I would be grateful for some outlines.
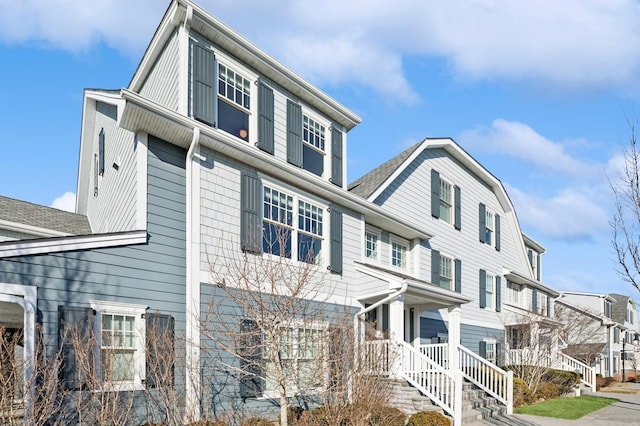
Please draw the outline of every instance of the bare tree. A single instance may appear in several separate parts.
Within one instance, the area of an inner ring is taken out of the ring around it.
[[[629,143],[623,153],[623,163],[621,171],[609,182],[615,197],[615,213],[610,223],[613,232],[612,243],[617,259],[619,273],[623,280],[628,282],[640,292],[640,149],[637,142],[636,135],[637,122],[626,119],[630,129]]]
[[[325,385],[324,354],[331,334],[328,319],[331,315],[325,304],[333,289],[324,271],[320,267],[322,252],[317,252],[319,246],[312,238],[297,247],[297,256],[292,256],[290,233],[283,227],[272,227],[263,245],[266,253],[252,253],[233,249],[239,246],[229,242],[230,248],[220,248],[218,254],[209,260],[212,286],[209,304],[201,322],[202,332],[220,353],[228,354],[215,358],[220,368],[235,375],[239,382],[239,392],[242,397],[257,395],[274,397],[274,401],[280,408],[280,424],[287,426],[287,412],[295,400],[304,399],[305,395],[314,394]]]
[[[580,361],[588,365],[595,363],[601,356],[607,342],[606,329],[602,324],[602,318],[589,309],[573,306],[559,300],[555,305],[555,317],[563,324],[559,329],[559,338],[568,345],[562,352],[567,355]]]

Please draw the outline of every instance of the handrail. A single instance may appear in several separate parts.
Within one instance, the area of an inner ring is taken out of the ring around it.
[[[595,393],[596,389],[596,375],[595,368],[588,365],[565,354],[559,351],[561,362],[561,366],[563,370],[570,371],[578,372],[581,376],[580,380],[585,384],[590,387]]]
[[[458,345],[459,362],[459,366],[464,377],[471,382],[506,405],[507,409],[507,414],[513,414],[513,372],[504,370],[476,354],[463,346]]]
[[[399,352],[400,372],[401,376],[433,401],[437,405],[445,411],[455,419],[456,415],[455,409],[456,399],[456,393],[461,392],[461,377],[457,376],[450,370],[446,369],[428,358],[417,349],[405,342],[394,342]],[[456,381],[460,381],[459,386],[456,386]]]
[[[420,345],[419,348],[420,352],[428,358],[434,361],[444,368],[448,368],[448,343],[439,343],[437,344],[428,344]]]

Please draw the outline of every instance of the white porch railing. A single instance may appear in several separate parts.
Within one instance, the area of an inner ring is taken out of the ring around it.
[[[507,407],[507,414],[513,414],[513,372],[504,370],[486,360],[463,346],[458,346],[459,364],[462,373],[466,379],[470,381],[483,390],[497,399]]]
[[[559,352],[560,369],[568,371],[573,371],[579,373],[581,376],[581,382],[592,388],[592,391],[596,392],[596,369],[569,356],[563,353]]]
[[[419,348],[420,352],[428,358],[444,368],[448,368],[448,343],[440,343],[438,344],[431,344],[421,345]]]
[[[396,342],[388,340],[363,341],[363,361],[366,365],[363,369],[367,374],[390,375],[397,375],[403,378],[429,398],[437,405],[454,418],[454,424],[458,425],[461,421],[462,387],[462,375],[446,369],[426,356],[419,350],[404,342]]]
[[[507,351],[507,364],[512,365],[531,365],[552,368],[579,373],[581,382],[590,387],[594,391],[596,391],[596,368],[588,365],[561,352],[556,352],[557,357],[547,353],[541,354],[527,348],[512,350]]]

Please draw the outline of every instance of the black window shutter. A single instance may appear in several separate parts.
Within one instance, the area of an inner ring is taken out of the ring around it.
[[[440,286],[440,253],[438,250],[432,249],[431,254],[431,280],[434,285]]]
[[[175,321],[172,315],[156,313],[145,313],[145,319],[146,329],[145,338],[146,374],[145,383],[147,388],[164,387],[173,387],[175,383],[175,367],[174,363],[175,359]]]
[[[497,276],[495,278],[495,283],[496,303],[496,307],[495,309],[497,312],[501,311],[501,277]]]
[[[86,345],[93,341],[92,337],[93,333],[93,320],[95,313],[92,308],[86,308],[63,306],[59,306],[59,343],[62,355],[62,365],[60,371],[60,380],[64,388],[68,390],[75,390],[83,388],[88,384],[89,377],[93,372],[93,366],[91,362],[83,363],[91,371],[86,371],[79,365],[77,361],[79,357],[85,356],[88,354],[76,354],[76,348],[72,342],[81,342]],[[93,357],[93,352],[90,347],[87,352]]]
[[[262,248],[261,204],[262,202],[262,191],[260,179],[256,176],[243,173],[241,179],[242,179],[241,192],[241,246],[242,250],[254,253],[260,253]]]
[[[500,243],[501,238],[500,225],[500,216],[497,214],[494,215],[495,225],[495,247],[496,251],[500,251],[501,244]]]
[[[539,282],[541,279],[541,273],[540,266],[541,262],[540,258],[540,254],[539,253],[536,259],[537,264],[536,273],[536,278]]]
[[[485,308],[486,306],[486,271],[480,268],[479,273],[479,300],[480,308]]]
[[[331,165],[332,175],[331,179],[332,183],[338,186],[343,186],[343,135],[342,131],[336,124],[332,124],[332,163]]]
[[[256,322],[248,319],[243,319],[240,324],[240,340],[238,350],[240,357],[240,366],[241,370],[240,377],[240,397],[256,397],[261,396],[264,390],[263,353],[263,336]]]
[[[302,167],[303,150],[302,149],[302,113],[301,106],[287,99],[287,161],[295,166]]]
[[[551,317],[551,297],[548,296],[547,299],[547,317]]]
[[[210,125],[215,125],[215,58],[212,51],[193,42],[193,62],[192,66],[193,78],[193,116],[198,120]]]
[[[480,202],[479,207],[479,238],[480,242],[485,243],[486,218],[486,209],[484,204]]]
[[[486,358],[487,342],[485,341],[480,341],[479,344],[479,355],[484,358]]]
[[[461,228],[461,190],[459,186],[454,186],[454,228],[460,230]]]
[[[436,218],[439,218],[440,208],[440,181],[439,174],[436,170],[432,169],[431,172],[431,215]]]
[[[98,166],[98,171],[99,175],[104,175],[105,167],[105,133],[103,128],[101,128],[99,135],[99,146],[98,151],[99,149]]]
[[[331,224],[330,229],[331,233],[330,264],[331,273],[342,274],[343,268],[343,250],[342,243],[343,223],[342,210],[337,206],[333,205],[330,209],[330,218]]]
[[[382,331],[386,332],[387,331],[389,330],[389,305],[390,304],[386,303],[382,305]]]
[[[537,291],[538,290],[534,289],[532,291],[532,311],[536,313],[537,313],[538,306],[537,305]]]
[[[455,288],[454,288],[456,292],[461,293],[461,269],[462,271],[461,265],[461,261],[460,259],[456,259],[454,260],[455,270]]]
[[[527,254],[530,265],[533,267],[533,252],[532,250],[528,250]]]
[[[260,81],[258,85],[258,139],[257,146],[262,150],[271,154],[274,154],[274,98],[273,89]]]

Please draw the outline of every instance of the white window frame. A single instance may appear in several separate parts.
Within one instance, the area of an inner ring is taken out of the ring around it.
[[[454,220],[454,202],[453,198],[454,194],[454,185],[449,181],[440,176],[439,201],[439,219],[449,224],[452,224]],[[448,218],[443,218],[443,208],[448,208]],[[444,197],[445,189],[448,194],[448,197]]]
[[[192,44],[197,44],[211,51],[215,56],[215,77],[214,79],[215,91],[216,128],[219,128],[218,109],[217,104],[219,97],[218,79],[219,77],[219,64],[239,74],[250,82],[249,89],[249,93],[250,103],[249,108],[233,103],[234,106],[239,108],[244,112],[248,113],[248,141],[245,141],[238,136],[225,132],[227,134],[236,137],[244,143],[248,142],[252,144],[257,140],[257,116],[258,92],[256,83],[258,80],[259,76],[243,65],[227,55],[221,50],[216,47],[207,39],[191,32],[189,36],[190,41],[189,46],[189,85],[188,89],[189,98],[188,102],[189,116],[193,117],[194,112],[193,91],[194,82],[193,61],[193,51]],[[223,100],[223,101],[231,104],[231,100]]]
[[[603,300],[603,315],[607,318],[611,319],[612,313],[612,306],[611,302],[607,300]],[[608,314],[607,312],[608,310]]]
[[[496,242],[495,231],[495,213],[491,210],[485,207],[485,234],[484,243],[494,248]],[[487,233],[489,236],[489,241],[487,241]]]
[[[549,297],[546,293],[539,291],[538,291],[536,296],[537,298],[537,311],[536,313],[540,315],[545,316],[547,315],[548,301]]]
[[[485,309],[495,309],[496,303],[496,282],[495,275],[489,272],[485,271]]]
[[[332,126],[330,122],[319,115],[309,108],[304,105],[301,105],[302,113],[302,134],[301,136],[303,147],[306,146],[315,151],[323,155],[323,172],[320,176],[324,178],[331,174],[331,165],[330,161],[331,157],[332,137]],[[321,149],[306,141],[305,140],[304,135],[305,117],[313,121],[324,128],[325,135],[324,136],[324,149]],[[304,167],[304,161],[303,159],[302,169],[314,174],[312,175],[319,176],[314,173]]]
[[[291,234],[291,253],[290,260],[294,261],[298,261],[298,239],[300,234],[309,235],[314,235],[304,230],[300,230],[298,226],[300,202],[307,203],[318,208],[322,211],[322,235],[315,235],[313,236],[321,241],[321,251],[320,255],[316,255],[316,260],[315,265],[324,266],[328,261],[328,255],[330,248],[330,240],[329,236],[330,228],[330,213],[327,204],[315,198],[298,194],[291,187],[262,179],[262,223],[265,221],[276,224],[277,222],[264,218],[264,199],[265,189],[268,188],[292,197],[293,201],[293,214],[291,227],[281,224],[290,230]],[[272,256],[277,256],[265,251],[263,255]],[[264,240],[264,233],[260,236]],[[285,258],[290,259],[286,255]]]
[[[440,280],[439,285],[442,286],[442,281],[444,277],[449,280],[449,285],[448,290],[454,290],[455,286],[455,260],[453,257],[445,255],[440,253],[439,271]],[[446,264],[448,260],[449,273],[448,277],[443,274],[443,267],[443,260]]]
[[[507,281],[507,287],[509,295],[509,299],[510,303],[516,306],[522,306],[523,302],[523,292],[524,286],[521,284],[515,283],[511,281]]]
[[[94,318],[93,329],[96,338],[97,354],[95,365],[97,377],[102,377],[101,365],[102,343],[102,318],[103,314],[130,316],[135,318],[136,343],[134,351],[134,379],[130,381],[124,381],[102,382],[107,386],[111,387],[115,390],[140,390],[144,389],[144,383],[146,376],[146,358],[145,347],[146,337],[145,332],[146,326],[145,321],[143,316],[146,312],[147,306],[136,304],[132,304],[117,302],[99,301],[89,300],[90,306],[97,312]]]
[[[288,386],[288,396],[294,396],[300,392],[307,394],[313,394],[320,393],[326,387],[327,381],[326,373],[327,371],[327,344],[320,344],[319,347],[320,352],[319,356],[321,357],[319,369],[323,375],[320,386],[301,389],[290,384]],[[327,323],[319,321],[307,323],[303,321],[292,321],[282,325],[281,328],[292,329],[299,333],[300,330],[316,330],[320,332],[320,339],[326,338],[329,327]],[[260,398],[275,398],[279,395],[277,390],[269,387],[268,368],[265,367],[264,372],[265,390]],[[304,358],[294,356],[290,359],[297,365],[293,366],[296,370],[296,380],[300,378],[298,375],[300,372],[299,361]],[[295,340],[292,345],[292,351],[295,355],[301,345],[299,340]],[[289,359],[288,356],[282,359]]]
[[[367,225],[364,232],[363,253],[363,258],[368,261],[377,263],[381,263],[381,232],[378,230]],[[372,257],[367,255],[368,249],[369,251],[368,245],[369,241],[368,239],[368,235],[374,236],[376,240],[375,241],[375,248],[374,252],[375,256]]]
[[[389,242],[389,262],[390,266],[396,268],[404,270],[409,270],[410,266],[410,262],[409,261],[411,252],[410,247],[409,241],[400,238],[395,236],[391,236]],[[394,256],[395,248],[394,244],[400,247],[404,247],[404,257],[402,258],[403,262],[399,265],[394,265]]]
[[[486,338],[482,340],[486,343],[486,360],[495,364],[497,363],[497,340],[492,338]]]

